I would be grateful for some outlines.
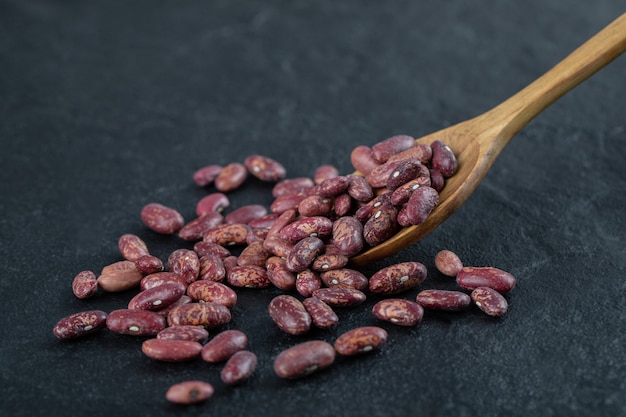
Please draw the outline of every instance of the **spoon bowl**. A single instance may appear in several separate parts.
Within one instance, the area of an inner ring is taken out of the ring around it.
[[[437,228],[467,200],[485,176],[503,149],[515,135],[529,122],[551,104],[619,56],[626,50],[626,14],[623,14],[575,50],[546,73],[510,98],[488,111],[476,117],[422,137],[416,141],[429,144],[439,139],[452,149],[457,159],[458,165],[457,172],[449,178],[439,196],[439,203],[423,224],[402,228],[391,238],[351,258],[351,264],[355,266],[363,266],[391,255],[421,239]]]

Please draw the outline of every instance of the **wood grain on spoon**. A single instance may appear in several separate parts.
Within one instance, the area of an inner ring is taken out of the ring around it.
[[[520,130],[531,120],[559,98],[615,59],[626,50],[626,14],[623,14],[587,41],[538,79],[496,107],[476,117],[418,139],[417,141],[429,144],[438,139],[443,141],[454,151],[459,164],[457,173],[446,180],[446,184],[440,195],[440,202],[425,223],[400,229],[398,233],[390,239],[351,258],[351,265],[360,266],[377,261],[393,254],[426,236],[441,224],[465,202],[477,187],[504,148],[516,133]]]

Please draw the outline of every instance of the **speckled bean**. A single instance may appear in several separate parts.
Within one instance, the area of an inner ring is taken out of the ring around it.
[[[250,228],[248,225],[242,224],[221,224],[207,231],[203,237],[203,241],[210,242],[223,246],[243,245],[246,244],[246,238]]]
[[[170,311],[167,317],[167,321],[170,326],[183,325],[201,325],[210,328],[216,328],[231,321],[231,314],[228,308],[220,304],[212,302],[205,302],[203,303],[190,303],[178,306]]]
[[[446,144],[439,140],[436,140],[431,144],[432,152],[431,166],[442,174],[445,179],[453,175],[456,171],[458,167],[458,163],[453,152]]]
[[[257,288],[265,288],[271,285],[271,281],[267,278],[267,272],[265,268],[252,265],[246,266],[234,266],[227,274],[227,283],[234,287]]]
[[[382,188],[386,186],[388,179],[392,172],[398,168],[402,163],[401,159],[398,161],[390,161],[376,167],[365,177],[370,186],[374,188]]]
[[[203,347],[201,352],[201,356],[204,361],[210,363],[218,363],[226,361],[235,353],[246,348],[248,344],[248,337],[241,331],[232,329],[234,330],[226,330],[219,333],[206,343]]]
[[[342,268],[346,266],[349,262],[349,258],[343,254],[337,253],[326,253],[317,257],[312,263],[311,268],[316,271],[321,272]]]
[[[198,169],[193,173],[192,177],[194,181],[198,186],[203,187],[207,186],[212,184],[219,173],[222,170],[223,166],[215,164],[211,164]]]
[[[334,204],[333,208],[336,216],[344,216],[351,212],[353,206],[354,200],[350,195],[346,193],[342,193],[334,198]]]
[[[338,323],[339,319],[337,315],[334,311],[331,306],[327,304],[318,298],[310,297],[303,300],[302,303],[308,313],[311,317],[312,324],[317,328],[326,329],[331,327]]]
[[[281,214],[287,211],[292,210],[297,210],[301,201],[305,199],[308,196],[302,192],[284,195],[278,197],[271,203],[270,207],[270,211],[275,214]]]
[[[372,154],[371,148],[365,145],[361,145],[354,148],[351,153],[350,158],[352,166],[361,174],[366,176],[375,168],[380,164],[377,161],[373,159]]]
[[[231,309],[237,303],[237,294],[233,289],[219,282],[208,280],[199,280],[190,284],[187,290],[187,295],[191,297],[193,300],[207,302],[212,302],[220,304]]]
[[[267,210],[264,205],[256,204],[249,204],[240,207],[226,214],[224,218],[225,223],[230,224],[238,223],[241,224],[247,224],[251,221],[255,219],[259,218],[267,214]]]
[[[401,164],[395,169],[391,172],[387,180],[386,188],[390,190],[394,190],[406,183],[417,178],[420,173],[421,169],[421,163],[414,159],[405,159],[407,160],[402,160]]]
[[[334,363],[336,353],[334,347],[327,342],[319,340],[313,340],[298,344],[281,352],[276,358],[274,362],[274,370],[277,376],[287,379],[292,379],[304,377],[328,367]]]
[[[94,272],[89,270],[85,270],[80,272],[73,278],[72,285],[72,289],[73,293],[77,298],[81,299],[85,299],[93,296],[97,291],[98,285],[96,276]]]
[[[422,143],[418,143],[416,142],[414,146],[399,153],[394,154],[389,157],[388,161],[392,161],[411,158],[419,160],[422,164],[426,164],[430,162],[432,158],[432,149],[429,145]]]
[[[296,281],[296,275],[286,267],[286,261],[282,258],[277,256],[269,257],[266,262],[267,276],[273,285],[284,291],[290,291],[295,289]]]
[[[299,203],[298,208],[298,212],[303,216],[309,217],[316,216],[324,216],[328,215],[331,211],[333,207],[333,199],[328,197],[323,197],[319,195],[313,195],[306,197]]]
[[[363,326],[348,331],[340,335],[336,340],[334,344],[334,348],[336,352],[344,356],[353,356],[373,351],[378,349],[386,342],[388,335],[384,329],[376,326]]]
[[[455,277],[463,268],[463,264],[461,260],[457,254],[452,251],[448,250],[441,250],[436,254],[435,259],[435,265],[438,271],[447,276],[451,277]]]
[[[268,309],[270,316],[277,326],[283,331],[292,335],[298,335],[303,334],[309,331],[311,326],[311,317],[301,302],[293,296],[284,294],[285,295],[279,295],[273,298],[270,303]]]
[[[162,261],[158,257],[151,255],[144,255],[139,258],[134,262],[136,268],[141,274],[146,276],[153,273],[160,272],[164,270],[164,265]]]
[[[333,197],[338,195],[342,193],[347,190],[350,184],[350,180],[345,176],[334,176],[336,177],[329,178],[325,180],[319,184],[318,194],[323,197]]]
[[[401,226],[418,225],[424,222],[439,203],[439,194],[434,188],[426,186],[421,186],[413,191],[406,204],[401,210],[407,215],[405,217],[407,224],[400,223]]]
[[[185,292],[185,286],[179,283],[166,283],[140,292],[131,299],[128,304],[128,309],[151,310],[158,310],[168,306],[178,300]]]
[[[224,193],[216,192],[207,195],[200,199],[196,204],[195,212],[198,217],[201,217],[207,214],[212,213],[220,213],[226,208],[230,206],[230,200]]]
[[[365,202],[369,201],[374,198],[374,193],[370,185],[364,177],[360,175],[351,174],[347,176],[350,182],[346,192],[357,201],[361,202]]]
[[[205,328],[201,326],[187,325],[168,327],[160,331],[156,336],[158,339],[175,340],[187,340],[191,341],[202,342],[206,340],[209,336],[208,332]]]
[[[373,159],[380,163],[386,162],[392,155],[397,154],[415,146],[416,143],[413,137],[406,135],[395,135],[377,143],[371,147]]]
[[[135,261],[142,256],[149,255],[149,251],[145,242],[138,236],[134,234],[124,234],[118,238],[118,247],[122,256],[127,260],[131,261]]]
[[[429,290],[424,290],[417,294],[416,300],[420,305],[427,309],[447,311],[458,311],[466,309],[470,305],[471,301],[470,296],[467,294],[459,291],[447,290],[431,289]]]
[[[399,293],[413,288],[423,282],[427,275],[427,270],[425,266],[418,262],[402,262],[385,267],[372,275],[369,281],[369,289],[372,293],[389,295]]]
[[[206,255],[199,258],[200,269],[198,279],[201,280],[206,280],[210,281],[219,282],[223,281],[226,275],[226,270],[224,266],[223,259],[216,255]]]
[[[312,296],[316,297],[332,307],[353,307],[362,304],[367,298],[365,293],[359,290],[352,288],[343,288],[337,287],[335,288],[323,288],[313,291]]]
[[[336,220],[333,225],[332,238],[335,246],[340,253],[348,257],[352,256],[360,252],[364,248],[363,225],[356,217],[350,216],[343,216]]]
[[[278,234],[281,238],[289,243],[294,244],[307,237],[317,237],[321,239],[330,235],[332,231],[333,223],[329,218],[321,216],[316,216],[312,217],[307,217],[299,219],[285,226]]]
[[[106,320],[106,325],[112,332],[120,334],[139,336],[154,336],[166,327],[166,321],[164,317],[152,311],[144,310],[118,309],[109,313]]]
[[[289,253],[286,259],[286,265],[289,270],[293,272],[300,272],[308,268],[312,264],[316,257],[323,253],[325,246],[323,241],[317,237],[306,237],[297,242]]]
[[[224,222],[224,217],[221,213],[215,212],[208,212],[190,221],[178,232],[178,236],[182,239],[188,241],[197,241],[201,240],[206,232],[211,229]]]
[[[499,317],[505,314],[508,309],[508,302],[499,292],[492,288],[488,287],[478,287],[473,290],[471,294],[471,299],[478,308],[488,315],[495,317]]]
[[[179,275],[175,273],[166,271],[162,271],[146,275],[140,282],[140,289],[143,291],[162,285],[168,283],[177,283],[187,287],[186,281]]]
[[[273,187],[272,192],[273,197],[276,198],[283,196],[292,194],[296,194],[306,189],[315,185],[313,179],[306,177],[297,177],[295,178],[291,178],[285,179],[279,182]]]
[[[388,202],[375,209],[371,217],[367,221],[363,227],[363,236],[366,242],[371,246],[375,246],[387,240],[394,235],[398,228],[398,224],[397,219],[398,211],[394,205]]]
[[[356,270],[348,268],[340,268],[320,273],[320,277],[325,285],[330,288],[353,288],[362,291],[368,288],[369,279],[363,274]]]
[[[99,331],[106,326],[107,313],[100,310],[89,310],[76,313],[63,318],[57,322],[53,329],[53,334],[60,339],[73,339],[83,337]]]
[[[243,383],[251,377],[255,370],[257,363],[257,358],[254,353],[246,350],[242,350],[232,355],[222,369],[220,373],[220,377],[223,382],[228,385],[237,385]]]
[[[445,185],[445,179],[441,173],[441,172],[435,169],[429,169],[430,178],[432,187],[440,193],[443,189]]]
[[[261,267],[265,266],[266,260],[270,257],[271,253],[266,249],[264,247],[263,240],[258,240],[260,241],[251,242],[243,249],[238,257],[238,265],[241,266],[252,265],[261,266]]]
[[[314,291],[320,289],[322,285],[321,279],[318,273],[308,269],[300,272],[296,275],[295,289],[296,288],[297,293],[305,297],[311,297]]]
[[[183,217],[177,210],[158,203],[149,203],[142,208],[140,215],[141,219],[145,226],[157,233],[169,235],[174,234],[180,230],[184,226],[185,222]]]
[[[478,287],[489,287],[501,293],[505,293],[510,291],[515,287],[516,281],[515,277],[510,273],[494,267],[464,267],[457,273],[456,280],[457,284],[463,288],[472,290]]]
[[[246,157],[243,163],[249,173],[262,181],[269,182],[276,182],[284,179],[286,175],[286,170],[284,166],[270,157],[254,154],[256,155],[250,155]]]
[[[180,275],[188,285],[198,279],[200,268],[199,258],[196,252],[192,250],[182,248],[173,251],[169,256],[167,261],[168,271]]]
[[[231,255],[231,251],[223,246],[216,243],[205,241],[195,242],[193,250],[197,253],[199,257],[210,255],[214,255],[219,257],[223,259]]]
[[[197,358],[202,350],[202,346],[199,342],[187,340],[165,339],[159,339],[155,338],[146,340],[142,344],[142,352],[147,356],[152,359],[165,362],[182,362],[191,360]]]
[[[134,262],[130,261],[119,261],[104,267],[97,279],[97,283],[99,287],[108,292],[121,292],[138,286],[143,277],[143,276],[137,269]]]
[[[379,319],[401,326],[416,326],[421,323],[423,316],[423,307],[419,304],[410,300],[395,298],[389,298],[380,301],[375,304],[372,309],[372,313]]]
[[[193,380],[185,381],[172,385],[167,391],[165,396],[168,401],[178,404],[187,405],[200,403],[212,397],[214,393],[214,387],[208,382]]]
[[[223,167],[217,176],[214,181],[214,185],[217,190],[224,193],[232,191],[240,187],[245,181],[248,175],[248,170],[242,163],[234,162]]]

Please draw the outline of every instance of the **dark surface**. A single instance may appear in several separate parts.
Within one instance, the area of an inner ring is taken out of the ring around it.
[[[322,163],[335,164],[343,174],[350,172],[349,153],[357,144],[371,144],[399,132],[419,136],[481,113],[527,85],[625,10],[620,1],[450,1],[80,2],[0,1],[0,224],[1,346],[0,413],[4,416],[118,416],[203,415],[226,416],[387,416],[626,416],[625,236],[626,176],[625,85],[626,63],[623,56],[552,106],[517,134],[471,199],[447,222],[421,242],[364,271],[370,273],[395,261],[418,260],[427,265],[431,275],[419,288],[453,288],[454,284],[433,270],[435,252],[445,248],[455,250],[468,265],[493,265],[516,274],[519,284],[509,296],[510,310],[501,320],[490,319],[475,309],[463,314],[427,314],[421,326],[409,330],[379,323],[370,313],[374,298],[358,309],[342,310],[338,328],[295,338],[279,332],[267,313],[267,303],[278,291],[241,291],[230,327],[245,330],[260,361],[254,377],[243,386],[228,389],[219,380],[220,367],[202,363],[164,364],[151,361],[139,351],[141,339],[104,332],[78,342],[61,342],[52,335],[52,327],[62,317],[88,308],[111,310],[124,307],[133,294],[100,294],[92,300],[78,300],[71,294],[71,279],[82,269],[96,270],[121,258],[115,242],[122,233],[136,233],[146,240],[153,253],[164,259],[184,242],[159,236],[142,227],[138,211],[152,200],[176,207],[190,220],[197,200],[210,191],[196,187],[190,175],[203,164],[236,162],[256,152],[281,160],[291,177],[309,175]],[[332,341],[343,331],[364,324],[379,324],[390,332],[383,351],[356,359],[341,359],[329,370],[299,381],[280,381],[272,371],[272,360],[283,348],[312,337]],[[217,391],[209,403],[187,408],[169,405],[163,395],[169,385],[193,377],[213,382]],[[233,207],[257,201],[269,205],[269,186],[251,180],[230,196]]]

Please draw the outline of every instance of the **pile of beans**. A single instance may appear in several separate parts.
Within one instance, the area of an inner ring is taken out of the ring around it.
[[[231,320],[231,310],[237,303],[239,288],[278,288],[283,292],[271,300],[267,312],[278,328],[290,335],[304,335],[313,328],[330,329],[340,321],[334,309],[360,306],[370,293],[383,298],[371,308],[375,318],[400,326],[418,326],[426,310],[460,311],[474,305],[495,318],[507,312],[508,304],[503,295],[515,287],[515,278],[509,273],[493,267],[466,267],[455,253],[443,249],[435,258],[435,267],[444,275],[455,278],[460,290],[421,290],[414,301],[398,296],[419,286],[427,277],[426,266],[414,260],[387,266],[368,277],[350,266],[349,258],[392,237],[400,227],[423,223],[437,204],[446,179],[454,174],[458,165],[453,151],[439,140],[426,146],[405,135],[397,135],[370,146],[354,148],[350,159],[357,173],[341,175],[333,165],[317,167],[312,177],[286,178],[286,170],[280,163],[261,155],[251,155],[242,162],[199,168],[192,176],[198,187],[215,188],[196,203],[196,217],[187,223],[178,210],[158,203],[147,203],[139,213],[144,226],[162,235],[176,235],[191,247],[174,250],[165,262],[151,254],[145,242],[135,234],[122,234],[117,242],[122,259],[104,267],[98,276],[90,270],[80,271],[71,282],[74,295],[82,300],[91,297],[100,289],[108,293],[138,290],[125,308],[112,311],[88,310],[67,316],[58,322],[52,332],[60,339],[77,339],[105,328],[119,334],[145,337],[141,352],[156,361],[179,362],[200,358],[209,363],[222,363],[221,380],[228,385],[240,385],[255,372],[257,356],[247,349],[248,336],[237,329],[222,330]],[[379,349],[389,336],[381,326],[362,326],[343,333],[331,344],[323,340],[313,340],[292,346],[274,358],[274,372],[281,378],[299,378],[333,365],[336,355],[353,356]],[[250,175],[275,184],[272,190],[274,199],[269,209],[257,203],[231,209],[227,193],[240,187]],[[165,397],[172,402],[187,404],[203,401],[213,395],[213,386],[206,381],[184,381],[169,388]],[[218,333],[209,339],[209,329]]]

